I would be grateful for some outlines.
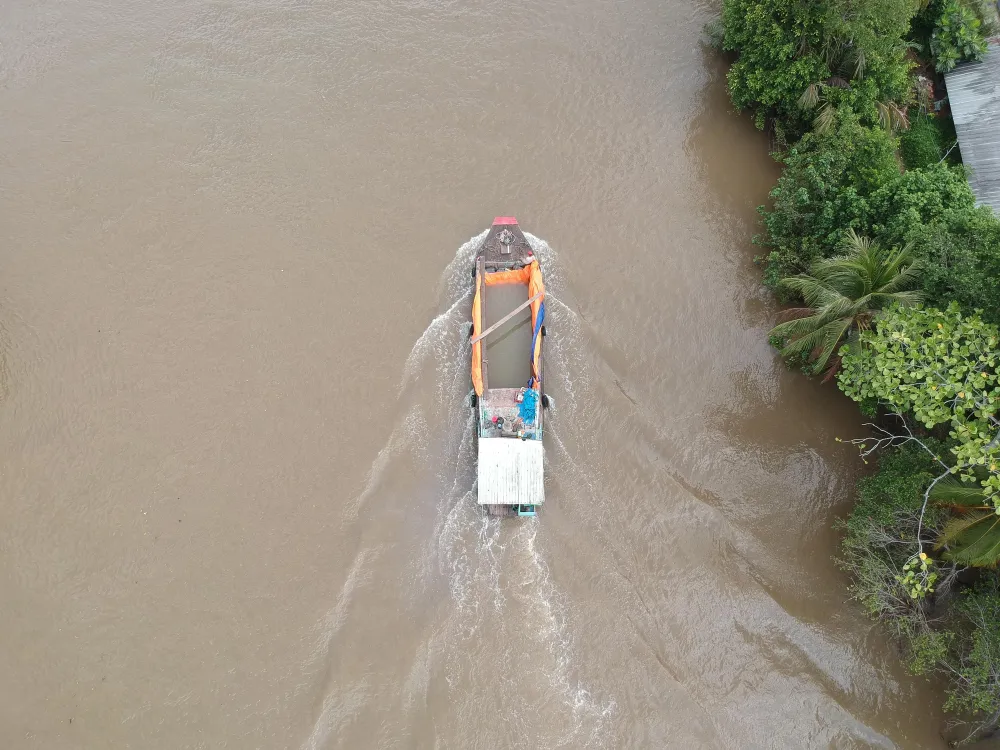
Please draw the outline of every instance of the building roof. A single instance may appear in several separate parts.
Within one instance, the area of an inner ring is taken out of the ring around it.
[[[957,133],[963,161],[971,170],[969,181],[978,203],[991,206],[1000,216],[1000,40],[993,39],[983,61],[962,64],[946,75],[948,97]]]

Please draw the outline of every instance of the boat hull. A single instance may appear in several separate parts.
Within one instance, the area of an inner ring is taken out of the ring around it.
[[[477,423],[478,463],[478,503],[492,516],[533,516],[544,501],[543,412],[547,400],[543,390],[542,367],[542,342],[544,338],[545,291],[539,261],[513,217],[498,217],[478,250],[472,274],[475,286],[472,333],[472,376]],[[502,327],[508,319],[530,308],[530,346],[522,353],[528,365],[528,378],[520,387],[490,387],[490,355],[487,338],[501,339],[507,334]],[[487,289],[498,285],[524,285],[524,300],[506,316],[494,315],[499,321],[487,327]]]

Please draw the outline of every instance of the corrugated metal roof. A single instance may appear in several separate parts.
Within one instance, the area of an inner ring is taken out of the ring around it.
[[[959,141],[963,161],[972,171],[969,181],[978,202],[990,206],[1000,215],[1000,45],[994,40],[990,45],[984,61],[962,64],[945,76],[949,100]]]
[[[544,503],[543,468],[543,446],[541,440],[526,440],[496,437],[492,438],[478,438],[478,504],[483,505],[512,505],[516,504],[537,505]]]

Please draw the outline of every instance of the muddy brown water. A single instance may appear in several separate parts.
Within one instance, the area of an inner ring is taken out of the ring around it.
[[[862,617],[830,559],[837,541],[829,523],[848,506],[857,460],[833,438],[858,433],[861,421],[836,393],[785,371],[765,341],[775,310],[752,263],[755,212],[777,175],[764,138],[727,106],[723,63],[698,45],[714,3],[497,0],[164,2],[12,0],[0,6],[0,513],[0,748],[55,750],[78,748],[939,748],[941,693],[901,671],[890,644]],[[496,214],[516,214],[541,256],[547,283],[547,504],[535,520],[486,520],[476,507],[468,364],[469,270],[476,240]]]

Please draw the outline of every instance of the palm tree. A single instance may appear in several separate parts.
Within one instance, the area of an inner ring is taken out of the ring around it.
[[[893,304],[909,306],[917,304],[922,300],[922,293],[913,289],[918,283],[918,263],[912,258],[910,245],[886,251],[869,239],[861,237],[851,228],[844,241],[845,254],[813,263],[808,272],[780,280],[779,286],[799,294],[808,306],[785,311],[782,316],[787,319],[771,330],[769,336],[784,342],[780,352],[785,357],[807,355],[816,373],[825,368],[845,337],[851,342],[855,340],[859,331],[868,328],[878,313]],[[828,377],[836,371],[840,359],[834,359]]]
[[[936,549],[947,548],[945,558],[956,563],[976,567],[993,567],[1000,563],[1000,518],[994,505],[986,499],[982,487],[974,484],[963,483],[954,479],[946,478],[935,485],[929,496],[939,505],[948,506],[955,514],[940,531],[936,545]]]
[[[813,121],[813,129],[821,135],[830,132],[837,120],[838,108],[830,94],[833,88],[850,89],[850,85],[844,78],[835,76],[824,82],[810,84],[799,98],[797,106],[804,111],[810,111],[820,107]],[[893,134],[900,130],[907,130],[910,125],[906,107],[889,100],[885,101],[876,101],[875,105],[880,123],[886,130]]]
[[[849,37],[827,37],[820,52],[832,75],[824,81],[816,81],[807,86],[797,102],[799,108],[807,112],[819,108],[813,122],[813,129],[820,134],[828,133],[836,123],[838,111],[834,89],[852,90],[851,81],[863,81],[868,64],[865,49]],[[910,125],[906,105],[886,99],[874,102],[881,126],[891,133],[908,129]],[[902,54],[903,50],[919,46],[912,42],[900,42],[898,51]],[[917,3],[925,3],[929,0],[913,0]]]

